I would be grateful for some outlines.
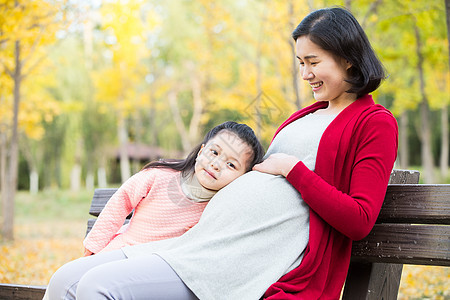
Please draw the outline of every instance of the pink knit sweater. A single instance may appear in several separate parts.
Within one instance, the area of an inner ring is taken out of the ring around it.
[[[127,246],[180,236],[186,232],[186,228],[191,227],[197,223],[208,202],[195,202],[185,196],[181,189],[181,175],[179,171],[163,168],[151,168],[139,172],[126,181],[109,200],[92,229],[83,242],[84,246],[93,253],[117,249]],[[134,209],[135,211],[128,226],[121,228],[127,216]]]

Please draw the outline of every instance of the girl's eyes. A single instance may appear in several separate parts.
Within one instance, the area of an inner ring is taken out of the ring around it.
[[[210,149],[210,151],[211,155],[216,156],[220,155],[219,154],[219,152],[213,149]],[[227,162],[227,164],[230,168],[235,169],[236,169],[236,165],[231,162]]]

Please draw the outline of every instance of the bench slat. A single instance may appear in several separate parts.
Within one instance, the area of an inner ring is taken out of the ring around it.
[[[364,261],[406,264],[435,265],[446,266],[450,266],[450,226],[444,225],[416,225],[394,224],[376,224],[370,234],[363,240],[353,242],[352,254],[352,258],[357,260],[362,257]]]
[[[377,223],[403,223],[426,224],[450,224],[450,184],[431,185],[417,184],[404,185],[392,184],[388,186],[386,195]]]
[[[90,215],[94,216],[98,216],[104,207],[107,202],[111,197],[117,190],[117,188],[98,188],[96,189],[95,189],[89,212]]]
[[[7,299],[22,300],[42,299],[45,292],[46,286],[32,286],[28,285],[8,284],[3,284],[3,282],[0,286],[0,299],[7,300]]]

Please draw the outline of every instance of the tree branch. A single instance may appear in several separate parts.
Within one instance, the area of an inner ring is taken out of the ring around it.
[[[7,74],[12,78],[14,77],[14,73],[3,63],[2,64]]]
[[[180,135],[184,152],[188,152],[191,148],[190,141],[189,142],[187,131],[183,122],[177,101],[177,98],[178,92],[173,90],[168,92],[168,98],[173,117],[176,127]]]
[[[379,6],[382,2],[382,0],[377,0],[371,3],[369,8],[367,12],[363,18],[361,23],[361,27],[365,28],[367,25],[366,23],[369,16],[369,15],[378,13],[377,12],[377,10]]]

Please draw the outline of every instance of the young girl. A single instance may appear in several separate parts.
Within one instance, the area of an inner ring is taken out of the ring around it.
[[[83,242],[85,249],[85,256],[137,244],[180,236],[188,229],[197,223],[207,203],[216,192],[241,175],[252,169],[254,165],[262,160],[264,151],[252,129],[246,125],[229,121],[215,127],[207,133],[202,143],[192,150],[185,160],[174,160],[156,161],[148,164],[139,172],[126,181],[111,198],[106,205],[92,229]],[[126,218],[134,208],[134,213],[128,225],[122,226]]]

